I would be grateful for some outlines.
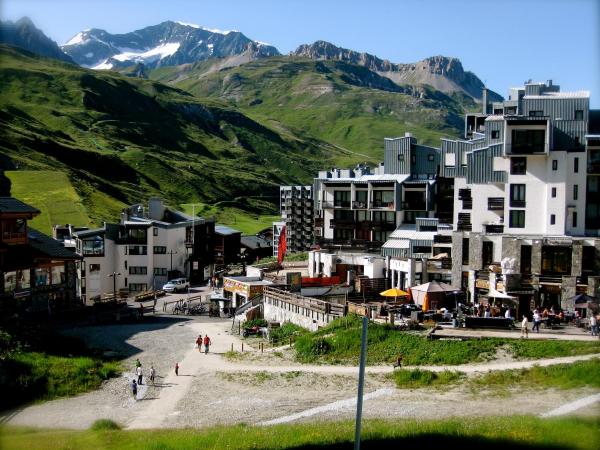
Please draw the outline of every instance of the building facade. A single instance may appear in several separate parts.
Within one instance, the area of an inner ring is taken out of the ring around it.
[[[160,199],[150,199],[148,209],[140,205],[134,205],[123,211],[120,223],[112,224],[107,223],[101,228],[88,230],[76,233],[77,250],[84,260],[81,266],[81,297],[85,301],[116,292],[136,293],[159,288],[170,279],[177,277],[188,277],[193,284],[205,281],[214,273],[214,221],[201,218],[194,218],[177,211],[165,207]]]
[[[77,282],[76,264],[81,258],[73,252],[66,248],[58,241],[30,227],[27,222],[41,213],[40,211],[12,197],[0,197],[0,309],[12,312],[54,314],[80,307],[82,304],[76,290]]]
[[[313,201],[312,186],[280,186],[280,211],[282,220],[285,224],[286,228],[286,236],[287,250],[290,252],[300,252],[309,250],[314,241],[313,230]]]

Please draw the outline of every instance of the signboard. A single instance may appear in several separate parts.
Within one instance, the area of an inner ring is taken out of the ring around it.
[[[302,276],[301,272],[288,272],[286,275],[286,284],[290,286],[290,291],[293,292],[300,292],[301,290]]]

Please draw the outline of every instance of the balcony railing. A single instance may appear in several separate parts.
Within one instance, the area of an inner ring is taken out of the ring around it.
[[[330,222],[330,228],[333,229],[354,229],[356,225],[356,221],[349,219],[332,219]]]
[[[367,209],[367,202],[363,201],[353,201],[352,204],[352,208],[355,209]]]
[[[434,234],[433,242],[436,243],[452,243],[452,236],[450,235],[444,235],[436,234],[435,236]]]
[[[442,271],[450,271],[452,268],[452,258],[444,258],[439,260],[433,260],[431,259],[427,261],[427,272]]]
[[[2,234],[2,242],[7,243],[25,243],[27,240],[27,234],[24,232],[14,232],[4,231]]]
[[[549,146],[548,142],[543,144],[518,144],[506,145],[506,154],[522,155],[533,154],[548,153]]]
[[[394,202],[385,202],[375,201],[370,203],[369,208],[372,209],[394,210]]]
[[[395,222],[394,222],[393,222],[371,221],[371,229],[372,229],[376,231],[392,231],[396,229],[396,225]]]
[[[495,198],[494,197],[490,197],[489,199],[488,197],[488,210],[493,211],[503,211],[504,209],[504,198],[499,197]]]
[[[502,234],[504,231],[504,225],[498,224],[487,224],[486,223],[485,228],[486,233],[495,234]]]
[[[526,206],[526,201],[522,200],[517,200],[511,199],[510,202],[510,206],[513,207],[525,208]]]

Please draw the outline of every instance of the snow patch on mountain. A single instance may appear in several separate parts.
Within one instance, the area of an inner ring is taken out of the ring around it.
[[[233,32],[238,32],[238,30],[227,30],[213,29],[205,27],[201,27],[201,29],[214,33],[225,35],[226,35]]]
[[[96,70],[108,70],[112,69],[113,65],[113,64],[108,62],[108,60],[104,60],[103,62],[91,67],[91,69]]]
[[[142,62],[145,60],[153,60],[162,59],[175,53],[180,46],[180,43],[166,43],[142,52],[129,50],[111,57],[114,59],[120,61],[133,60],[137,62]]]
[[[79,32],[74,36],[66,43],[63,45],[73,45],[77,44],[82,43],[85,41],[84,34],[84,32]]]
[[[175,22],[183,26],[187,26],[198,29],[203,28],[196,24],[179,21],[177,21]]]

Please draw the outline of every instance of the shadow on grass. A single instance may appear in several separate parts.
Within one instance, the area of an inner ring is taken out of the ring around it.
[[[400,449],[429,450],[442,449],[446,450],[455,449],[459,449],[463,450],[467,449],[504,450],[508,449],[527,450],[545,449],[552,450],[566,450],[576,447],[569,447],[544,443],[525,443],[507,439],[494,439],[479,437],[454,437],[439,433],[432,433],[430,434],[421,434],[417,436],[404,438],[378,439],[366,439],[361,441],[361,449]],[[316,445],[311,444],[294,447],[290,447],[290,450],[345,450],[354,448],[354,443],[350,441],[340,443]]]

